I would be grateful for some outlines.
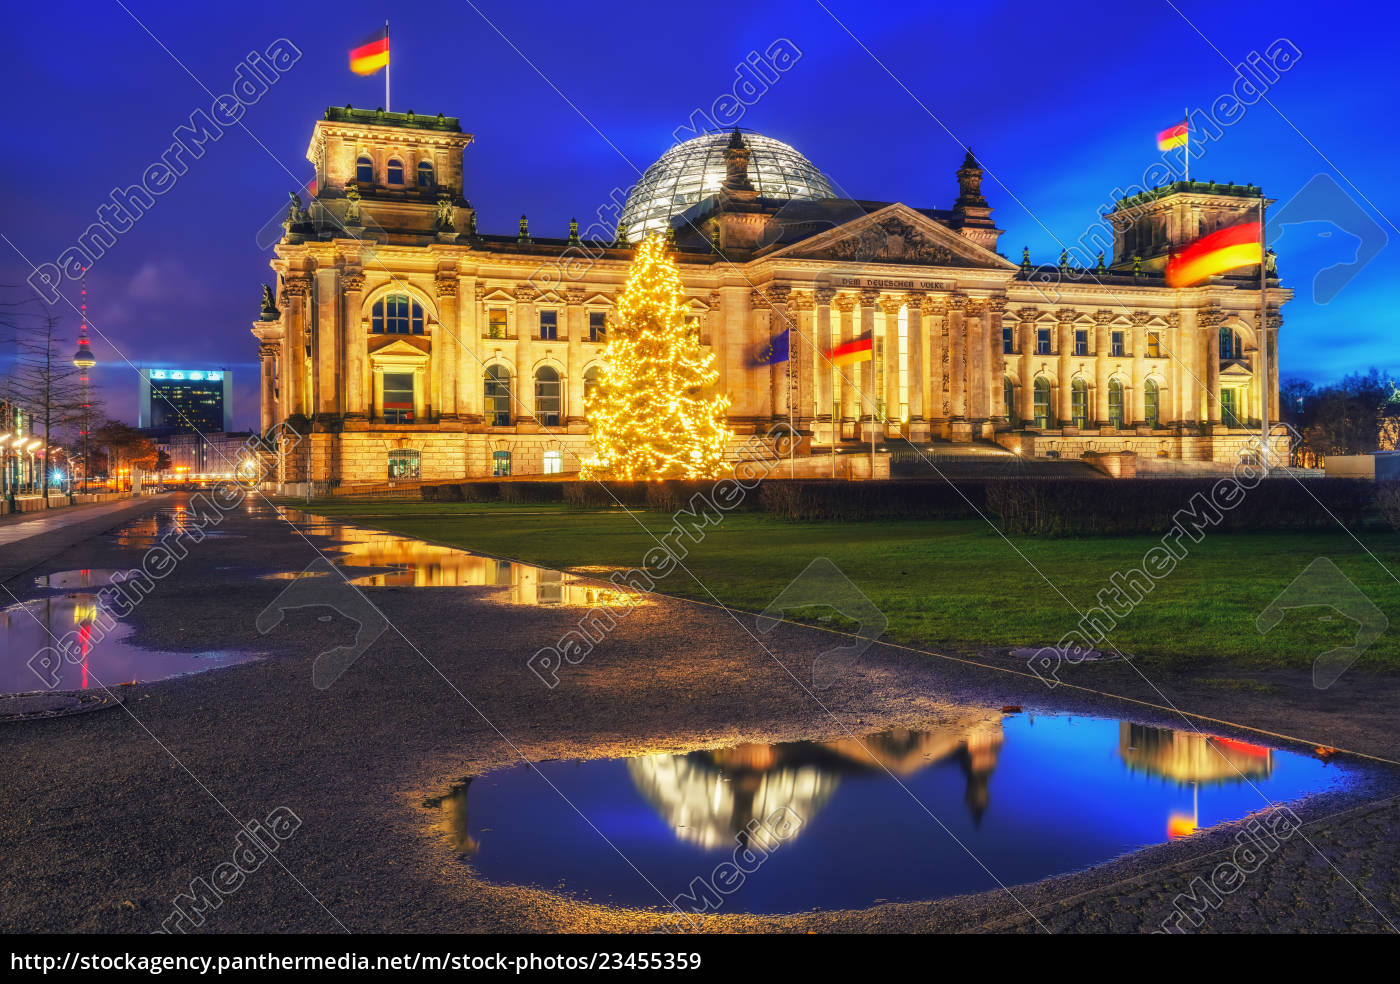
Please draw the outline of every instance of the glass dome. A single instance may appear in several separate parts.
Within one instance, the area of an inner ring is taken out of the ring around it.
[[[674,146],[648,168],[628,196],[619,223],[620,238],[636,243],[647,234],[665,229],[671,218],[718,191],[726,177],[725,152],[733,131],[713,131]],[[816,166],[790,145],[757,133],[741,130],[750,153],[748,176],[762,198],[808,200],[838,197]]]

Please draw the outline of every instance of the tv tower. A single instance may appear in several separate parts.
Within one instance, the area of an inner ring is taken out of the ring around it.
[[[80,370],[82,425],[80,433],[82,441],[83,465],[83,479],[82,490],[86,493],[90,460],[89,442],[91,405],[89,391],[89,370],[95,366],[95,359],[91,352],[89,343],[86,296],[86,269],[84,266],[81,287],[81,323],[77,349],[72,360],[73,365]]]

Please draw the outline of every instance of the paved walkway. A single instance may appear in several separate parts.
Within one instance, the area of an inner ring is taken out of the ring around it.
[[[171,501],[170,493],[99,503],[72,506],[11,516],[0,520],[0,583],[69,547],[126,519],[152,510]]]

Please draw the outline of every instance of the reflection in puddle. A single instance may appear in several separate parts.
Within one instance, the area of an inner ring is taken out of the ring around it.
[[[169,509],[162,509],[131,521],[119,528],[112,534],[114,545],[142,549],[151,548],[166,537],[178,538],[189,537],[191,542],[198,542],[207,537],[242,539],[244,535],[221,530],[206,524],[202,525],[192,522],[193,516],[182,504]]]
[[[112,571],[84,570],[55,573],[36,579],[39,586],[51,589],[92,588],[32,599],[0,610],[0,693],[99,689],[133,681],[152,681],[257,659],[257,654],[229,652],[171,653],[146,650],[127,643],[132,628],[104,610],[98,592],[108,585]]]
[[[1105,719],[972,715],[964,725],[932,731],[894,730],[857,739],[760,745],[623,759],[541,763],[548,784],[527,765],[503,769],[460,787],[442,802],[442,821],[453,843],[480,875],[494,881],[557,887],[596,901],[640,907],[663,903],[648,879],[669,899],[690,896],[696,878],[707,877],[739,850],[762,859],[736,890],[723,896],[723,911],[780,912],[869,906],[879,901],[931,899],[1013,885],[1087,867],[1132,851],[1345,783],[1350,773],[1309,756],[1212,736]],[[788,824],[784,834],[772,835],[779,817]]]
[[[500,599],[514,604],[587,607],[624,605],[628,601],[627,594],[601,581],[542,567],[475,554],[465,550],[429,543],[413,538],[330,521],[293,510],[281,511],[304,532],[332,538],[332,544],[324,550],[336,565],[345,569],[351,584],[369,587],[442,587],[473,586],[505,589]],[[270,579],[291,580],[307,576],[316,576],[321,572],[289,571],[268,575]],[[378,569],[370,573],[357,573],[356,569]]]

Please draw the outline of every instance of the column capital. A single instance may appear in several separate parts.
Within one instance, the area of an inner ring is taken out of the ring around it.
[[[539,290],[528,284],[517,284],[512,291],[512,295],[517,302],[533,302],[539,295]]]
[[[1055,316],[1060,324],[1072,324],[1076,321],[1078,314],[1076,310],[1069,308],[1063,308],[1055,311]]]
[[[872,307],[877,304],[881,295],[881,291],[874,289],[864,289],[859,292],[859,303],[864,307]]]
[[[458,293],[458,281],[455,275],[449,276],[440,276],[435,281],[435,289],[437,297],[456,297]]]
[[[283,292],[285,296],[306,296],[310,290],[310,276],[285,276],[283,280]]]
[[[1004,313],[1006,306],[1006,298],[998,296],[985,299],[986,308],[990,313],[999,315]]]
[[[364,288],[365,277],[362,271],[356,270],[346,270],[342,276],[342,284],[345,291],[360,291]]]
[[[838,292],[835,288],[827,287],[822,287],[814,290],[813,294],[815,302],[820,305],[830,305],[837,296]]]
[[[1036,321],[1039,315],[1038,309],[1031,307],[1021,307],[1015,313],[1019,320],[1023,323],[1032,323]]]
[[[563,295],[568,305],[578,305],[582,304],[587,295],[585,290],[581,287],[569,287],[564,290]]]
[[[274,342],[260,342],[258,348],[258,353],[261,358],[277,358],[280,354],[281,348],[280,343]]]
[[[1093,316],[1095,321],[1098,325],[1104,325],[1108,324],[1113,320],[1115,316],[1113,311],[1109,309],[1100,309],[1095,311]]]
[[[856,307],[856,298],[850,294],[846,293],[840,293],[834,299],[833,304],[841,313],[850,313]]]
[[[967,306],[969,299],[966,294],[959,292],[951,292],[945,298],[950,310],[960,312]]]
[[[878,301],[878,305],[884,312],[888,316],[897,316],[899,311],[904,305],[905,301],[902,295],[885,294],[880,296]]]
[[[1144,310],[1134,310],[1129,316],[1131,323],[1136,326],[1143,326],[1150,322],[1152,317],[1150,313]]]

